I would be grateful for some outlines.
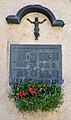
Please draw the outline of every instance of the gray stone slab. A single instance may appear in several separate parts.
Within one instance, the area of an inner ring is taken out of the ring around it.
[[[23,45],[15,44],[11,44],[10,47],[10,74],[9,83],[11,84],[16,79],[20,79],[24,81],[35,80],[37,82],[42,80],[43,81],[49,81],[47,80],[52,78],[55,79],[60,79],[58,78],[62,79],[62,52],[61,45],[27,45],[29,44]]]

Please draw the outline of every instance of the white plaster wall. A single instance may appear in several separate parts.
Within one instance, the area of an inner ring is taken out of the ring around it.
[[[71,94],[70,96],[71,90],[71,1],[69,0],[46,0],[23,0],[0,0],[0,120],[71,120]],[[50,113],[46,112],[43,112],[43,113],[39,111],[40,112],[29,114],[31,113],[25,113],[22,115],[15,107],[14,103],[8,98],[9,86],[8,82],[9,64],[9,54],[10,56],[9,48],[10,44],[15,44],[13,43],[23,44],[27,44],[25,43],[32,44],[61,44],[62,46],[62,72],[64,80],[65,80],[64,85],[64,103],[61,107],[57,109],[57,112]],[[43,15],[39,13],[32,13],[28,14],[22,19],[20,24],[18,25],[8,25],[5,19],[8,15],[16,14],[19,9],[30,4],[39,4],[43,6],[47,7],[53,12],[57,19],[61,19],[64,20],[65,24],[66,25],[62,28],[56,27],[51,27],[50,21]],[[48,20],[44,23],[40,25],[40,36],[38,41],[35,41],[34,38],[33,30],[34,26],[27,21],[27,18],[31,19],[33,21],[36,16],[40,18],[38,19],[41,21],[45,18]]]

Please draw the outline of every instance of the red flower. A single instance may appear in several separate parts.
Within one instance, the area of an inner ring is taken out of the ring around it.
[[[34,92],[32,88],[30,87],[28,87],[28,88],[31,94],[32,93]]]
[[[21,97],[23,96],[23,92],[21,90],[19,93],[20,98]]]
[[[34,90],[33,90],[35,94],[39,94],[35,91],[38,89],[34,88]]]
[[[37,89],[35,87],[33,91],[36,92]]]
[[[16,94],[18,97],[22,97],[23,95],[23,91],[19,91],[21,92],[17,92]]]
[[[37,94],[36,90],[38,90],[36,88],[32,89],[32,87],[28,87],[28,88],[30,92],[30,93],[34,93]]]

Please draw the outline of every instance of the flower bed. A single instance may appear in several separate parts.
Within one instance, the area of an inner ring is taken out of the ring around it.
[[[16,107],[20,109],[18,110],[25,111],[37,111],[39,109],[43,111],[49,111],[53,110],[58,107],[60,107],[60,106],[62,103],[62,95],[63,97],[61,85],[63,82],[63,80],[57,80],[59,81],[55,81],[44,83],[41,81],[37,83],[33,82],[35,81],[31,81],[24,83],[26,82],[14,82],[11,87],[12,89],[11,98],[15,98],[14,99],[16,103]]]

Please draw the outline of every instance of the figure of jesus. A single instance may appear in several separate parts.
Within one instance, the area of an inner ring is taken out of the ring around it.
[[[39,32],[39,24],[41,24],[47,20],[45,19],[41,22],[38,21],[38,17],[35,17],[35,21],[32,22],[32,21],[27,18],[27,19],[30,23],[34,24],[35,28],[34,26],[34,30],[35,40],[38,40],[38,36],[40,35]]]

